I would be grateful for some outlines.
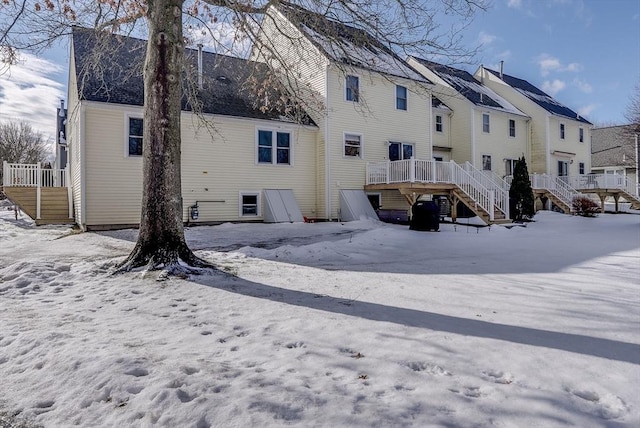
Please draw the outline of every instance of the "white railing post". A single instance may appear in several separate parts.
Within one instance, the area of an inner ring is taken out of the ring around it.
[[[41,186],[42,176],[41,163],[39,162],[37,163],[36,172],[37,176],[36,177],[36,219],[40,219],[41,217]]]
[[[73,218],[73,198],[71,186],[70,173],[70,169],[68,164],[64,169],[64,179],[65,183],[64,184],[67,189],[68,203],[68,218]]]
[[[409,171],[409,181],[412,183],[416,182],[415,181],[415,169],[416,165],[415,158],[413,157],[411,157],[409,162],[409,166],[410,170]]]
[[[3,185],[5,186],[9,186],[9,170],[7,160],[3,161]]]
[[[391,161],[389,160],[387,160],[386,165],[386,184],[389,184],[390,182],[390,177]]]

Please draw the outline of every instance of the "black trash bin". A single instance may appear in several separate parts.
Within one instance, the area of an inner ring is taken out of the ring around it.
[[[437,232],[439,230],[440,208],[435,201],[416,201],[412,207],[412,217],[410,223],[410,230],[428,231],[432,230]]]

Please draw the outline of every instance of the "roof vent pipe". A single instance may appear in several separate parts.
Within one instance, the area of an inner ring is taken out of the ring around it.
[[[199,89],[203,89],[203,53],[202,48],[203,50],[203,44],[198,44],[198,87]]]
[[[504,61],[502,59],[500,62],[500,79],[503,79]]]

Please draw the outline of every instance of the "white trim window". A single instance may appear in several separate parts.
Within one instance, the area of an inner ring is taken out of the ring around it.
[[[579,162],[579,175],[584,175],[585,173],[585,163],[583,162]]]
[[[490,133],[490,115],[487,113],[483,113],[482,118],[483,133]]]
[[[482,154],[482,170],[487,171],[491,171],[492,169],[492,159],[491,155],[484,154],[483,156]]]
[[[127,134],[126,143],[126,155],[130,157],[137,157],[142,156],[143,138],[143,120],[141,117],[129,116],[127,114],[126,119]]]
[[[405,160],[411,159],[414,155],[414,145],[410,143],[394,142],[389,142],[389,153],[388,153],[390,161]]]
[[[261,211],[260,200],[261,193],[258,191],[241,191],[239,194],[239,217],[257,217],[261,215]]]
[[[563,140],[565,139],[565,125],[564,123],[560,123],[560,139]]]
[[[584,129],[585,128],[581,127],[579,129],[579,142],[582,143],[584,142]]]
[[[360,92],[359,85],[359,77],[354,75],[347,75],[345,79],[345,97],[346,101],[359,102],[359,96]]]
[[[435,118],[435,131],[439,133],[442,133],[443,131],[443,116],[441,115],[436,115]]]
[[[516,137],[516,123],[514,119],[509,119],[509,137]]]
[[[257,129],[256,146],[257,144],[257,164],[263,164],[292,165],[292,155],[291,132],[271,129]]]
[[[515,165],[517,161],[516,159],[505,159],[505,170],[506,176],[512,176],[514,172],[515,169]]]
[[[402,110],[406,111],[408,108],[408,97],[407,88],[403,86],[399,85],[396,85],[396,109],[398,110]]]
[[[350,133],[344,133],[344,157],[358,157],[362,158],[362,136],[358,134]]]

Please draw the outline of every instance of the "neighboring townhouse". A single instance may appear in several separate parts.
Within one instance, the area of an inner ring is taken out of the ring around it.
[[[627,125],[612,126],[599,128],[593,128],[591,132],[591,172],[594,174],[615,175],[624,176],[630,187],[635,190],[635,195],[638,195],[640,180],[638,173],[638,161],[639,151],[638,142],[640,131],[637,126],[631,124]]]
[[[201,84],[185,81],[186,86],[195,97],[182,99],[182,192],[185,222],[210,222],[263,220],[267,221],[302,220],[302,216],[317,217],[316,196],[316,144],[318,128],[308,116],[291,106],[275,105],[274,100],[285,100],[287,95],[269,87],[264,91],[254,82],[268,82],[269,71],[265,65],[223,55],[187,50],[188,63],[194,68],[201,62],[199,78]],[[72,36],[68,99],[67,140],[74,214],[77,223],[84,229],[112,228],[138,225],[140,219],[142,187],[143,95],[142,63],[147,41],[121,36],[96,37],[94,31],[74,28]],[[200,104],[200,111],[196,114],[192,105]]]
[[[475,76],[482,84],[487,86],[531,117],[530,148],[527,160],[529,173],[548,174],[558,176],[575,176],[588,173],[591,168],[591,134],[592,124],[586,119],[525,80],[486,68],[481,65],[476,71]]]
[[[286,76],[296,75],[298,79],[286,81],[291,90],[305,100],[305,107],[319,127],[316,163],[318,184],[317,203],[319,216],[326,219],[348,218],[345,211],[353,201],[346,200],[364,188],[367,163],[389,160],[393,161],[413,158],[432,159],[430,82],[394,53],[366,32],[292,5],[281,4],[271,8],[262,22],[262,42],[254,47],[251,58],[267,62],[276,72],[286,67]],[[368,193],[372,204],[385,209],[408,209],[409,205],[406,198],[396,190],[381,190]]]
[[[468,72],[420,58],[410,57],[408,62],[434,83],[433,93],[452,110],[450,132],[451,159],[460,164],[469,162],[478,169],[492,172],[501,177],[511,175],[516,160],[523,156],[528,157],[529,117],[504,98],[479,82]],[[437,127],[434,135],[438,135]]]

